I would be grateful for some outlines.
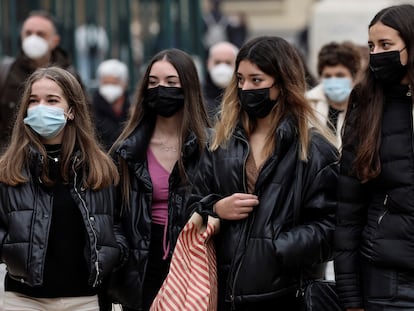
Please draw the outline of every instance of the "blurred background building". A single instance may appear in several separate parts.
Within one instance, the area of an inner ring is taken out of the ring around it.
[[[131,86],[135,85],[146,62],[152,55],[163,48],[176,47],[184,50],[193,55],[202,72],[204,69],[206,49],[202,42],[205,29],[204,15],[211,9],[211,2],[221,2],[220,10],[226,16],[237,41],[244,40],[260,35],[279,35],[294,43],[302,52],[310,70],[314,72],[316,55],[321,46],[330,41],[352,40],[359,44],[366,45],[367,39],[367,26],[376,11],[385,6],[395,3],[414,3],[414,0],[288,0],[116,0],[0,0],[0,56],[15,55],[20,48],[19,33],[22,22],[30,11],[36,9],[47,9],[57,17],[59,30],[62,40],[61,46],[69,52],[80,73],[84,76],[89,88],[96,87],[95,73],[97,64],[101,59],[118,58],[129,65]]]

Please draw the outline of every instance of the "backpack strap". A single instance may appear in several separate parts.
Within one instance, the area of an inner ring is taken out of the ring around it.
[[[0,94],[1,94],[5,85],[6,80],[9,74],[11,67],[14,62],[15,58],[14,57],[6,56],[1,60],[0,65]]]

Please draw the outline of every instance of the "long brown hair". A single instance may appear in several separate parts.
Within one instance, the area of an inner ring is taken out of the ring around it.
[[[181,147],[189,133],[192,133],[196,136],[199,150],[203,150],[207,139],[206,128],[209,127],[209,120],[205,108],[198,74],[193,60],[190,55],[181,50],[172,48],[164,50],[158,53],[152,58],[140,83],[135,96],[135,103],[134,108],[122,132],[110,150],[110,154],[114,155],[116,151],[125,139],[129,137],[137,127],[140,124],[145,120],[156,120],[153,114],[143,102],[145,96],[148,88],[150,71],[154,63],[163,60],[165,60],[172,64],[177,71],[184,94],[184,106],[182,112],[182,122],[179,130]],[[124,207],[129,205],[129,187],[130,183],[128,167],[124,160],[119,158],[123,203]],[[178,161],[178,166],[181,177],[185,181],[186,177],[184,164],[181,156]]]
[[[25,170],[29,166],[31,148],[37,150],[43,156],[42,172],[40,178],[46,184],[52,183],[48,176],[48,159],[45,147],[40,138],[29,126],[24,124],[24,118],[26,117],[33,83],[41,79],[48,79],[56,83],[60,88],[74,116],[73,120],[68,120],[65,126],[61,154],[61,174],[64,181],[68,182],[74,153],[79,150],[79,158],[76,164],[76,169],[82,169],[84,186],[96,190],[118,182],[119,176],[115,165],[111,159],[98,145],[88,108],[86,98],[81,86],[74,76],[66,70],[56,67],[37,69],[27,80],[24,89],[20,106],[12,133],[10,145],[0,159],[0,182],[13,186],[29,181]]]
[[[296,49],[284,39],[276,36],[262,36],[251,40],[241,47],[236,59],[236,65],[235,72],[237,72],[240,62],[244,60],[248,60],[254,64],[262,71],[275,79],[275,83],[280,89],[280,94],[277,107],[271,111],[272,125],[267,136],[264,153],[268,157],[275,148],[275,143],[274,134],[281,120],[289,114],[293,116],[297,122],[298,132],[300,143],[300,158],[305,161],[308,156],[308,150],[310,138],[309,133],[309,129],[310,125],[317,127],[326,137],[333,141],[331,136],[327,130],[322,127],[315,117],[313,111],[304,96],[306,89],[306,85],[304,65],[302,60]],[[254,130],[256,125],[255,121],[249,118],[246,112],[241,109],[238,97],[238,82],[235,73],[225,93],[223,99],[221,111],[221,116],[215,127],[215,135],[211,147],[212,151],[224,145],[230,138],[239,120],[248,135]]]
[[[358,142],[356,148],[356,157],[353,164],[353,169],[357,177],[363,182],[365,182],[376,177],[380,174],[381,170],[379,151],[381,143],[381,125],[384,101],[383,86],[375,79],[373,74],[369,68],[368,68],[362,81],[355,89],[355,99],[351,98],[351,106],[356,99],[357,118],[353,128],[354,134],[349,137],[344,137],[343,144],[351,143],[354,139]],[[408,56],[407,69],[409,84],[414,86],[414,6],[406,4],[388,7],[378,12],[370,23],[369,28],[379,22],[398,31],[399,34],[406,46]],[[354,109],[348,109],[348,114]]]

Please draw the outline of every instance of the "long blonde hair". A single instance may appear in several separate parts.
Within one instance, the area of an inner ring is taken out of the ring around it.
[[[265,145],[264,153],[267,157],[273,152],[276,143],[274,138],[274,134],[282,119],[291,114],[296,121],[300,145],[300,159],[304,160],[308,158],[310,136],[309,128],[314,127],[326,137],[331,142],[335,141],[333,135],[323,127],[315,116],[313,110],[305,98],[306,84],[304,66],[303,61],[294,47],[282,38],[274,36],[262,36],[251,40],[241,47],[236,59],[235,73],[237,72],[241,61],[247,60],[254,64],[262,71],[275,79],[275,85],[281,90],[277,105],[270,113],[271,123]],[[221,109],[220,118],[215,126],[215,132],[210,149],[214,150],[221,146],[225,146],[240,121],[247,135],[251,134],[256,126],[256,122],[248,117],[247,113],[241,109],[238,97],[238,80],[234,73],[232,80],[224,93]]]
[[[111,159],[98,145],[87,104],[86,98],[81,86],[77,80],[69,71],[56,67],[37,69],[27,80],[24,89],[20,106],[12,133],[10,145],[0,159],[0,182],[13,186],[27,182],[29,177],[25,173],[30,161],[30,152],[32,148],[38,151],[43,157],[42,171],[40,178],[46,184],[52,183],[48,175],[48,160],[45,148],[39,137],[29,126],[24,124],[23,119],[26,117],[33,83],[41,79],[48,79],[54,82],[61,88],[64,97],[67,101],[74,116],[73,120],[68,120],[65,127],[61,152],[61,165],[60,169],[63,180],[68,183],[74,153],[78,149],[80,155],[75,167],[83,172],[83,185],[96,190],[118,182],[119,176],[115,165]]]

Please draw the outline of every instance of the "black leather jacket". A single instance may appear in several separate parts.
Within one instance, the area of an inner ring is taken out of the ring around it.
[[[331,256],[336,206],[337,150],[318,134],[312,133],[309,154],[309,160],[305,162],[298,160],[299,147],[295,122],[286,118],[275,132],[276,148],[259,173],[254,192],[259,198],[260,203],[246,219],[238,221],[222,221],[220,230],[215,240],[217,257],[219,289],[225,290],[226,301],[237,303],[270,299],[298,290],[298,277],[302,271],[309,277],[321,277],[316,270],[316,265],[328,260]],[[212,206],[220,199],[238,192],[247,192],[245,170],[250,147],[244,132],[239,126],[225,147],[212,152],[205,152],[200,161],[200,167],[191,199],[192,208],[208,214],[212,214]]]
[[[147,164],[146,152],[152,131],[152,122],[148,121],[140,124],[131,136],[123,142],[116,153],[127,162],[129,167],[131,191],[130,198],[130,207],[122,212],[122,222],[124,231],[129,243],[130,249],[129,260],[123,268],[115,272],[111,279],[109,293],[112,298],[123,305],[136,309],[142,309],[143,282],[145,278],[151,237],[151,228],[152,184]],[[179,234],[191,214],[186,209],[186,201],[190,192],[190,183],[183,184],[176,164],[169,179],[168,224],[168,240],[170,244],[169,256],[170,258]],[[191,182],[196,171],[200,153],[196,138],[193,134],[189,134],[182,148],[182,155],[187,176],[189,182]]]
[[[32,286],[42,285],[44,268],[53,202],[53,196],[42,187],[39,179],[42,160],[41,154],[31,149],[31,166],[26,172],[30,178],[29,182],[16,186],[11,186],[0,183],[0,221],[1,261],[6,264],[9,276],[14,279]],[[89,283],[95,287],[99,285],[104,277],[109,275],[113,268],[120,264],[123,258],[123,254],[127,252],[127,244],[125,238],[114,222],[115,187],[111,187],[96,191],[83,188],[80,173],[73,169],[70,184],[70,192],[81,212],[87,234],[87,241],[84,252],[90,272]],[[73,168],[79,159],[75,154],[73,161]]]

